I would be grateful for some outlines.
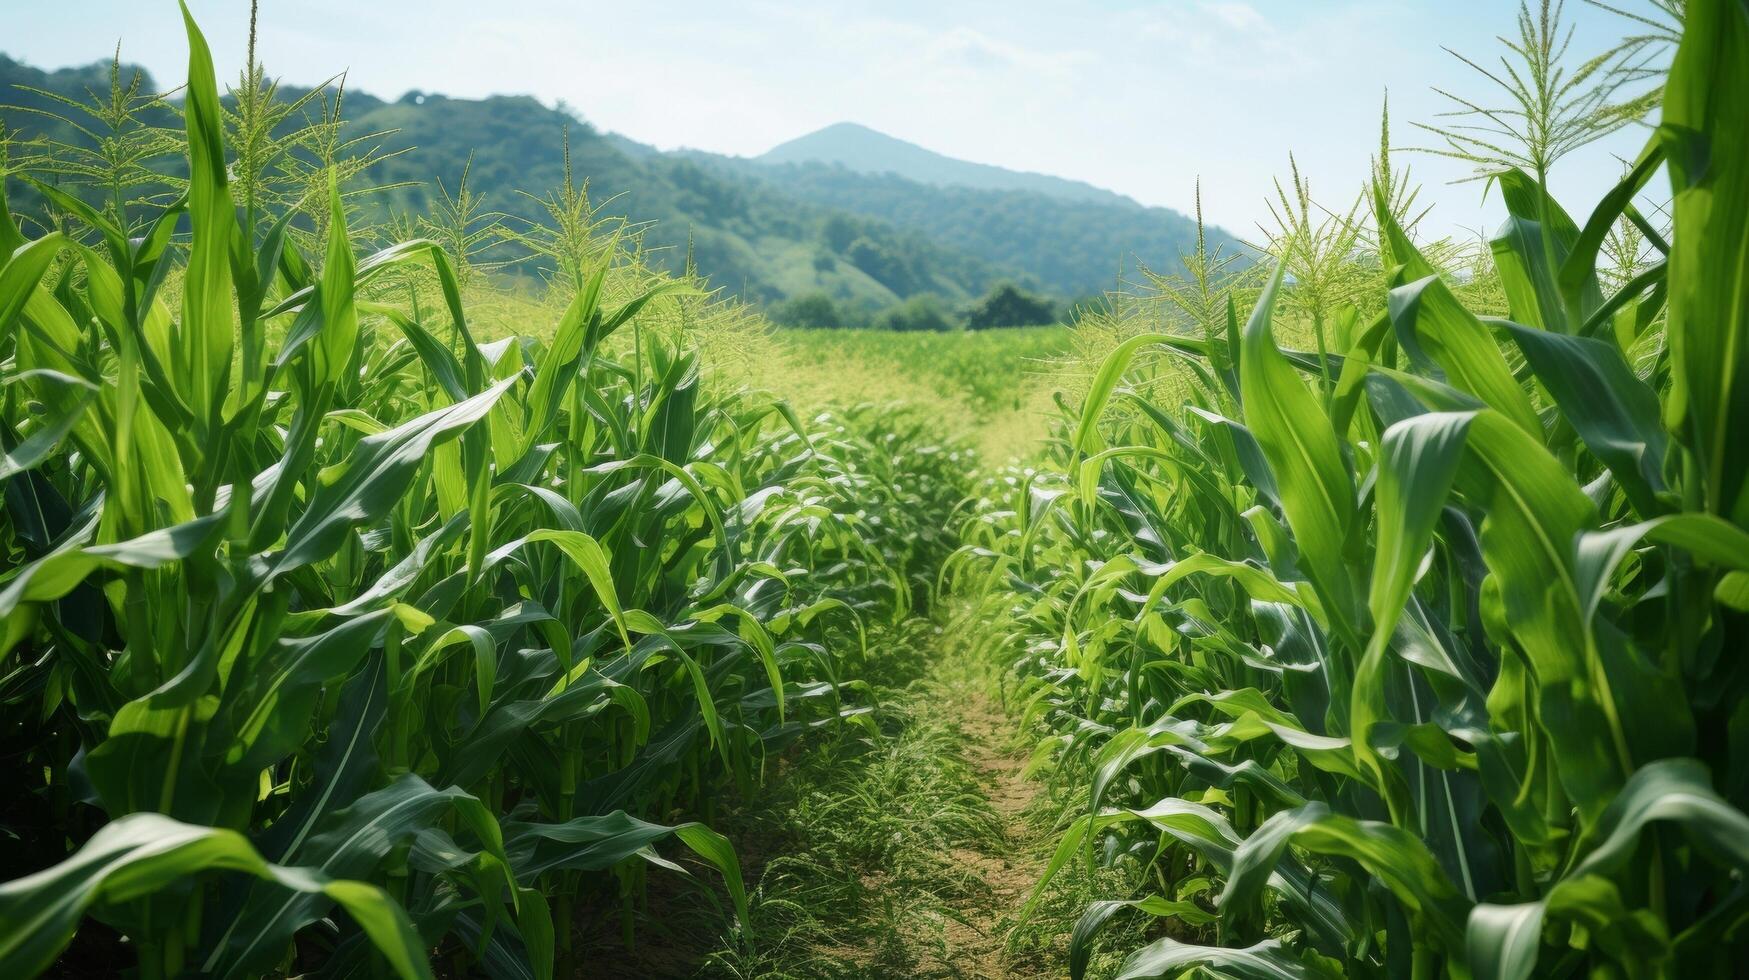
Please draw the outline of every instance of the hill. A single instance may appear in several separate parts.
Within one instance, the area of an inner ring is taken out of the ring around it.
[[[1180,254],[1194,247],[1196,230],[1194,220],[1174,210],[1146,207],[1113,194],[1110,201],[1070,199],[1059,194],[1022,190],[998,190],[956,185],[934,186],[892,173],[858,173],[843,165],[817,162],[777,164],[718,158],[716,163],[781,189],[800,201],[824,204],[925,236],[940,245],[972,254],[1057,297],[1077,297],[1111,288],[1121,272],[1133,272],[1137,260],[1158,271],[1175,267]],[[1235,248],[1238,242],[1221,229],[1209,229],[1209,241]]]
[[[541,217],[540,199],[563,184],[563,146],[568,132],[574,172],[587,183],[602,220],[622,218],[639,229],[652,261],[677,270],[690,244],[699,267],[715,284],[754,302],[772,302],[807,293],[825,293],[849,310],[870,314],[919,293],[935,294],[955,303],[967,302],[1015,273],[883,222],[792,198],[763,182],[715,171],[683,155],[668,155],[593,128],[573,115],[522,95],[470,100],[412,91],[392,102],[350,90],[345,97],[346,138],[383,134],[365,142],[384,157],[361,178],[387,189],[366,198],[366,210],[382,221],[398,213],[429,213],[443,192],[455,193],[466,167],[471,190],[515,226]],[[90,143],[71,126],[49,114],[74,112],[54,96],[81,102],[109,93],[111,65],[102,63],[47,72],[0,55],[0,122],[17,142],[46,137]],[[139,72],[141,93],[159,91],[154,80],[132,65],[120,70],[124,86]],[[147,112],[152,125],[179,127],[170,111]],[[174,153],[146,163],[168,170],[180,166]],[[27,202],[32,195],[15,185],[13,194]],[[280,95],[296,99],[303,91],[287,88]]]
[[[855,123],[841,122],[783,143],[754,159],[767,164],[834,163],[854,173],[868,175],[894,175],[920,183],[943,187],[961,187],[992,191],[1025,191],[1068,200],[1140,207],[1132,199],[1083,182],[956,159]]]
[[[522,95],[467,100],[414,91],[392,101],[350,91],[346,97],[346,137],[383,134],[369,141],[384,155],[362,178],[387,189],[367,198],[366,209],[385,220],[397,213],[426,213],[444,191],[455,192],[466,167],[470,189],[513,225],[541,218],[541,199],[563,183],[563,142],[568,131],[574,172],[587,183],[602,218],[622,218],[639,229],[655,262],[678,269],[690,245],[699,268],[715,284],[756,303],[824,293],[854,317],[865,317],[912,297],[929,294],[961,307],[1005,280],[1067,300],[1106,289],[1138,258],[1154,267],[1167,267],[1195,236],[1190,219],[1085,184],[948,158],[860,126],[833,126],[750,160],[693,151],[666,152],[592,127],[571,112]],[[109,93],[108,63],[45,72],[0,55],[0,122],[20,140],[47,135],[80,140],[70,128],[38,112],[54,101],[17,85],[80,100]],[[169,153],[149,166],[175,167],[179,158]],[[160,109],[155,124],[177,126],[170,113]],[[124,82],[136,70],[123,65]],[[156,90],[148,77],[140,90]]]
[[[789,197],[767,184],[720,173],[684,156],[641,152],[565,113],[520,95],[467,100],[415,93],[353,114],[349,125],[357,132],[392,131],[383,143],[385,150],[406,150],[377,164],[370,176],[384,183],[419,182],[386,192],[385,206],[392,210],[424,212],[444,187],[454,192],[471,155],[470,184],[494,208],[526,221],[540,217],[539,200],[564,180],[562,146],[568,130],[574,171],[585,178],[602,214],[643,225],[644,243],[664,265],[679,266],[690,240],[699,269],[715,283],[750,300],[768,302],[819,291],[851,307],[871,311],[924,291],[961,302],[981,293],[1004,274],[988,262],[886,223]]]

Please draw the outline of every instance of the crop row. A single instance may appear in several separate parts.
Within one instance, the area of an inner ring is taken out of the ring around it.
[[[1344,236],[1335,252],[1359,297],[1315,321],[1318,352],[1278,344],[1283,305],[1315,302],[1317,241],[1290,240],[1246,318],[1227,289],[1190,330],[1130,336],[1108,354],[1078,409],[1062,416],[1049,466],[1003,473],[985,483],[949,577],[981,584],[990,610],[1010,624],[998,644],[1049,759],[1085,793],[1040,884],[1074,861],[1117,868],[1134,887],[1089,906],[1073,933],[1072,973],[1079,978],[1115,916],[1144,917],[1157,938],[1127,954],[1116,976],[1141,979],[1196,970],[1243,977],[1728,976],[1739,970],[1749,898],[1749,660],[1749,255],[1749,8],[1734,0],[1690,0],[1654,133],[1624,179],[1580,225],[1565,214],[1537,174],[1502,166],[1491,175],[1511,216],[1489,244],[1509,315],[1477,316],[1459,298],[1467,283],[1414,241],[1397,174],[1381,159],[1367,199],[1368,234]],[[1623,227],[1643,237],[1651,256],[1639,268],[1606,268],[1599,248]],[[1668,174],[1670,227],[1649,222],[1633,202],[1657,175]],[[1183,405],[1149,398],[1167,386],[1129,383],[1143,362],[1178,377]]]
[[[0,975],[35,976],[63,956],[67,972],[242,976],[282,973],[431,975],[430,956],[499,976],[568,976],[578,902],[638,894],[647,863],[687,873],[656,849],[671,840],[717,871],[743,924],[748,902],[733,847],[703,824],[674,818],[710,812],[719,796],[752,793],[772,755],[816,728],[862,719],[868,694],[858,680],[869,629],[908,614],[947,547],[943,514],[960,497],[959,457],[928,443],[918,419],[874,408],[803,420],[769,397],[706,386],[686,332],[642,329],[655,313],[713,309],[691,281],[650,274],[617,241],[574,237],[552,284],[564,314],[487,343],[474,335],[456,253],[419,239],[356,256],[337,182],[326,181],[327,207],[244,207],[209,52],[191,19],[184,186],[140,220],[65,186],[32,182],[64,228],[27,239],[0,197],[0,479],[6,498],[0,525],[0,712],[6,793],[0,900]]]

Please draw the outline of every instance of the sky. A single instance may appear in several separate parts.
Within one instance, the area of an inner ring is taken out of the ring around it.
[[[750,155],[833,122],[855,121],[950,156],[1084,180],[1150,204],[1189,210],[1200,177],[1208,220],[1254,239],[1275,179],[1286,176],[1292,151],[1318,202],[1332,209],[1353,201],[1377,147],[1380,109],[1388,89],[1396,148],[1434,145],[1411,121],[1433,122],[1449,105],[1432,87],[1480,98],[1490,95],[1486,81],[1441,49],[1442,45],[1497,64],[1497,34],[1512,32],[1518,0],[864,0],[279,0],[262,0],[259,49],[270,73],[289,83],[311,84],[346,70],[351,88],[390,99],[412,89],[464,97],[522,93],[567,106],[595,126],[657,146]],[[162,85],[185,74],[186,46],[173,0],[0,0],[9,9],[0,51],[45,69],[106,59],[118,40],[124,59],[145,65]],[[1479,183],[1452,184],[1470,172],[1468,163],[1404,154],[1433,209],[1422,230],[1438,235],[1491,231],[1504,213]],[[1647,138],[1643,130],[1617,135],[1562,162],[1551,184],[1580,220]],[[243,62],[248,22],[247,0],[189,0],[225,80]],[[1624,30],[1617,15],[1567,0],[1576,54],[1593,53]]]

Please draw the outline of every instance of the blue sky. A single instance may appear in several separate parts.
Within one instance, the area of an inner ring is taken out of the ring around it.
[[[1250,238],[1271,186],[1294,152],[1318,199],[1333,207],[1353,197],[1376,145],[1380,102],[1389,86],[1398,147],[1428,143],[1407,121],[1429,120],[1446,106],[1430,85],[1483,96],[1482,81],[1439,47],[1493,57],[1496,34],[1511,31],[1517,0],[1006,0],[890,0],[886,2],[634,0],[263,0],[260,49],[271,74],[305,84],[346,69],[351,87],[389,98],[413,88],[462,96],[520,92],[567,103],[593,124],[656,145],[749,155],[833,121],[853,120],[956,157],[1082,179],[1153,203],[1187,210],[1200,175],[1209,219]],[[91,62],[121,40],[123,58],[145,64],[162,81],[180,78],[187,55],[172,0],[60,0],[9,11],[1,51],[44,68]],[[1448,185],[1469,170],[1465,164],[1419,155],[1410,159],[1435,209],[1428,230],[1491,229],[1499,219],[1478,184]],[[1580,152],[1557,171],[1554,189],[1582,217],[1646,137],[1637,131]],[[247,29],[246,0],[190,0],[226,78],[241,64]],[[1567,15],[1579,27],[1574,52],[1588,54],[1620,31],[1617,17],[1570,0]]]

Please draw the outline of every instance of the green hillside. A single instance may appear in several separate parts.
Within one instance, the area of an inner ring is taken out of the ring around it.
[[[1169,269],[1195,244],[1195,220],[1170,209],[1143,207],[1126,198],[1107,193],[1107,199],[1077,199],[1046,191],[986,189],[974,186],[929,186],[896,173],[863,173],[845,165],[814,162],[762,165],[728,161],[728,165],[804,201],[822,202],[923,235],[944,246],[966,251],[1036,284],[1039,289],[1070,298],[1110,288],[1122,270],[1133,272],[1138,261],[1156,270]],[[1210,243],[1236,249],[1237,241],[1221,229],[1209,229]]]
[[[515,230],[541,215],[540,197],[564,181],[563,147],[568,130],[574,172],[587,183],[601,220],[622,218],[639,231],[650,261],[673,271],[682,266],[689,239],[699,268],[717,285],[754,302],[770,302],[807,293],[823,293],[850,310],[870,314],[918,293],[931,293],[954,303],[967,302],[1013,272],[877,221],[788,198],[762,182],[716,172],[682,156],[627,152],[634,144],[601,133],[566,112],[521,95],[469,100],[412,92],[393,102],[350,91],[345,95],[345,138],[373,136],[354,149],[374,148],[382,159],[362,174],[359,181],[388,188],[366,198],[365,215],[384,222],[396,214],[425,214],[442,194],[457,192],[464,168],[485,209],[505,214],[507,227]],[[0,118],[13,138],[15,163],[29,170],[31,142],[46,137],[86,144],[94,142],[46,112],[57,111],[102,134],[104,127],[52,96],[87,102],[93,92],[107,98],[111,65],[103,63],[48,73],[0,55]],[[158,92],[157,82],[130,65],[120,67],[124,84],[140,72],[140,93]],[[171,111],[160,109],[143,115],[153,125],[178,126]],[[154,169],[173,170],[179,162],[173,153],[143,162]],[[281,98],[295,99],[304,92],[285,89]],[[510,270],[535,273],[530,266],[512,265]]]
[[[529,221],[540,215],[539,197],[564,181],[562,146],[568,128],[574,172],[586,179],[602,214],[644,225],[644,243],[661,265],[678,269],[690,235],[698,267],[718,285],[753,301],[773,301],[817,290],[853,307],[875,310],[924,291],[961,302],[981,293],[1002,275],[987,262],[886,224],[788,198],[767,184],[724,175],[684,157],[655,154],[633,156],[617,142],[569,115],[523,96],[467,100],[412,93],[400,100],[352,112],[350,125],[357,131],[391,131],[384,148],[408,150],[373,167],[370,175],[385,183],[417,182],[385,193],[387,209],[423,213],[443,187],[454,191],[471,156],[470,183],[492,208]]]
[[[1133,200],[1111,191],[1082,182],[1036,173],[1019,171],[952,158],[856,123],[840,122],[781,144],[754,159],[767,164],[813,163],[837,164],[857,174],[874,175],[890,174],[925,184],[999,191],[1025,191],[1074,201],[1140,207]]]
[[[458,193],[464,171],[483,213],[498,212],[513,232],[542,217],[541,198],[564,180],[563,146],[568,132],[574,173],[586,182],[601,219],[622,219],[639,233],[651,264],[678,272],[690,245],[699,270],[726,291],[764,305],[801,297],[829,297],[849,320],[864,322],[914,296],[937,297],[946,308],[962,309],[1000,283],[1011,282],[1062,301],[1108,290],[1138,260],[1157,268],[1173,263],[1195,236],[1191,220],[1084,184],[954,160],[861,127],[835,126],[751,160],[690,151],[665,152],[594,128],[567,110],[524,96],[459,99],[416,91],[390,101],[351,91],[345,93],[343,137],[380,158],[353,182],[383,188],[360,197],[363,219],[386,224],[399,215],[430,213],[444,195]],[[46,113],[69,114],[98,134],[104,127],[54,97],[82,102],[110,95],[110,63],[47,72],[0,56],[0,120],[13,136],[15,164],[30,171],[30,142],[44,136],[94,146],[92,139]],[[512,275],[539,275],[514,246],[498,246],[485,253]],[[180,166],[172,141],[139,162],[142,180]],[[149,125],[179,128],[173,108],[160,106],[141,115]],[[140,72],[139,96],[158,91],[156,81]],[[139,70],[120,66],[124,89]],[[280,97],[293,100],[305,92],[287,88]],[[299,113],[319,115],[317,102]]]

